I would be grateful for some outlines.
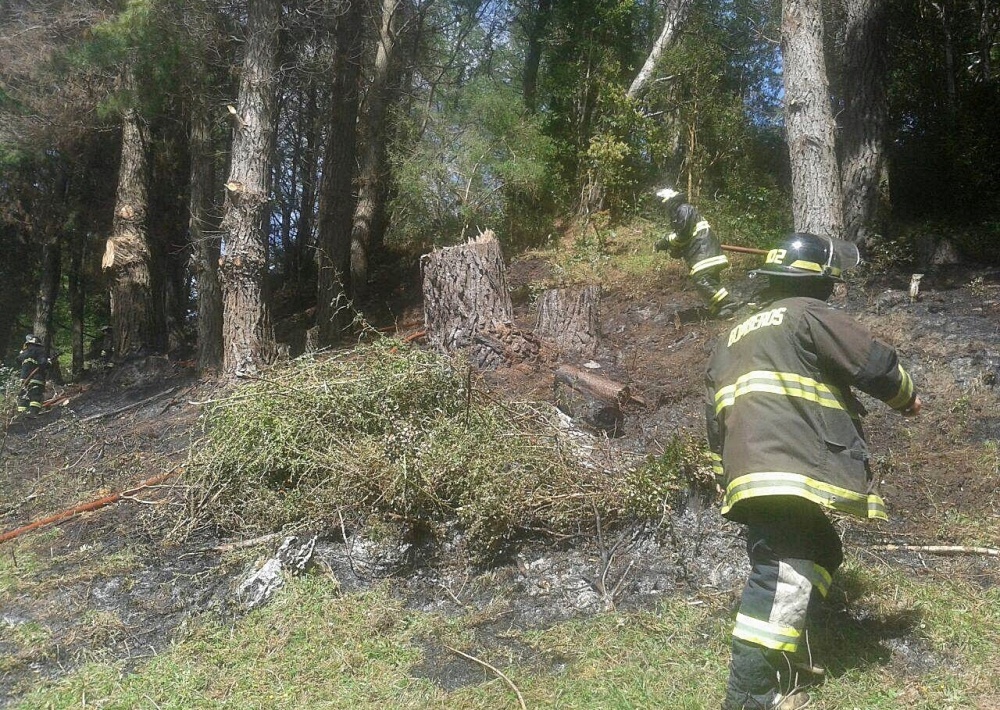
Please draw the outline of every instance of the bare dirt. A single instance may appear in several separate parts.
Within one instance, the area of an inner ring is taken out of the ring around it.
[[[210,530],[177,535],[183,517],[183,480],[177,476],[107,507],[34,531],[0,546],[5,565],[32,582],[33,595],[20,597],[0,609],[0,653],[15,654],[0,670],[0,706],[15,699],[43,678],[55,678],[89,657],[112,657],[134,665],[163,649],[191,617],[204,613],[239,614],[235,588],[250,570],[246,561],[231,562]],[[879,543],[950,544],[949,515],[983,523],[983,544],[996,545],[994,474],[1000,472],[1000,453],[984,464],[984,443],[1000,440],[1000,412],[996,391],[1000,356],[1000,269],[966,266],[927,275],[917,301],[907,296],[908,272],[853,285],[838,303],[896,347],[921,390],[926,408],[921,418],[907,421],[873,401],[866,424],[892,521],[875,527],[839,520],[848,547],[862,552]],[[720,519],[710,500],[693,491],[656,531],[642,527],[607,532],[600,539],[526,540],[511,563],[491,570],[471,570],[448,549],[371,542],[359,531],[321,531],[315,554],[349,592],[391,575],[412,608],[447,613],[489,608],[476,632],[483,647],[510,643],[497,635],[512,626],[534,626],[614,608],[648,608],[665,594],[714,601],[724,614],[734,604],[746,574],[739,527]],[[197,438],[201,404],[219,393],[217,383],[198,379],[189,366],[162,358],[150,358],[98,371],[84,384],[55,388],[68,399],[35,421],[13,421],[6,429],[1,462],[0,533],[177,468]],[[666,440],[678,431],[700,437],[703,430],[702,371],[711,343],[728,325],[706,319],[680,268],[669,267],[648,283],[606,285],[601,303],[602,346],[590,359],[606,377],[628,384],[646,405],[628,410],[622,435],[612,440],[593,437],[592,445],[606,447],[609,456],[658,453]],[[849,617],[850,578],[840,584],[843,604],[830,612],[868,630],[862,657],[886,657],[903,666],[935,662],[907,636],[914,620]],[[915,553],[878,552],[882,559],[926,575],[963,575],[989,587],[999,582],[995,566],[984,557],[929,558]],[[484,375],[484,382],[518,398],[552,399],[552,356]],[[525,259],[509,266],[520,328],[533,326],[529,292],[557,284],[552,270],[541,260]],[[466,662],[430,655],[420,672],[447,688],[483,680]],[[47,636],[29,651],[12,641],[17,632],[46,628]],[[419,322],[419,306],[396,306],[396,323]],[[732,283],[737,294],[750,298],[749,282]],[[37,563],[39,545],[46,549],[52,564]],[[22,553],[30,539],[36,560]]]

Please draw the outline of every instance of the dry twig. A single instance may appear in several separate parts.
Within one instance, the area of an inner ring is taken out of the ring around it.
[[[1000,557],[1000,549],[995,548],[968,546],[947,546],[925,545],[903,545],[888,544],[872,546],[872,550],[915,552],[920,552],[932,554],[968,554]]]
[[[504,681],[513,691],[517,697],[522,710],[528,710],[522,694],[515,684],[511,680],[511,679],[498,669],[485,661],[476,657],[458,650],[448,645],[444,645],[445,648],[460,656],[476,663],[491,671]]]

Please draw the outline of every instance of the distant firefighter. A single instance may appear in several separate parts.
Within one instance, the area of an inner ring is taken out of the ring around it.
[[[735,312],[739,304],[733,300],[730,293],[721,283],[720,274],[728,265],[728,260],[707,221],[703,219],[696,208],[687,202],[685,194],[670,188],[661,188],[654,193],[666,205],[673,230],[669,235],[658,240],[655,244],[656,251],[667,251],[673,258],[684,258],[689,268],[689,277],[706,303],[712,317],[727,318]]]
[[[28,334],[17,359],[20,366],[21,386],[17,401],[17,409],[19,413],[26,413],[31,416],[37,416],[42,410],[43,395],[46,377],[50,363],[42,344],[41,340],[32,334]]]

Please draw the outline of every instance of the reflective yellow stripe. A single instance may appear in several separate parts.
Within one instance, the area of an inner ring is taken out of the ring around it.
[[[798,268],[819,273],[823,272],[823,266],[817,263],[801,260],[797,260],[788,266],[795,268]]]
[[[801,633],[792,627],[774,624],[738,613],[733,633],[734,637],[772,649],[790,652],[796,651]]]
[[[901,377],[901,382],[899,390],[895,396],[887,401],[888,406],[897,409],[901,408],[908,404],[913,397],[914,389],[912,380],[908,373],[900,366],[897,367]]]
[[[820,593],[824,598],[827,596],[832,580],[832,576],[825,568],[818,564],[813,563],[812,573],[809,577],[812,584]]]
[[[808,377],[790,373],[766,371],[752,371],[738,378],[734,384],[720,389],[715,396],[716,405],[715,410],[718,415],[725,407],[733,405],[737,397],[753,392],[761,392],[802,398],[830,408],[845,410],[839,390]]]
[[[725,299],[729,294],[728,290],[724,287],[722,287],[712,296],[711,303],[713,305],[718,303]]]
[[[697,234],[702,231],[710,229],[709,223],[705,220],[702,220],[696,223],[693,234]]]
[[[883,499],[878,494],[872,493],[866,494],[853,491],[796,473],[784,472],[758,472],[739,476],[729,483],[721,511],[724,515],[737,503],[743,500],[763,496],[790,495],[804,498],[817,504],[864,518],[888,519]]]
[[[701,271],[720,265],[724,266],[728,264],[728,259],[724,254],[705,259],[695,263],[690,270],[689,275],[693,275]]]

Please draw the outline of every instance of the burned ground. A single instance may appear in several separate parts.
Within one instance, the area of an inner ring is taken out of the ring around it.
[[[906,295],[909,273],[854,283],[840,303],[896,348],[923,393],[924,415],[907,421],[873,401],[866,424],[892,520],[873,527],[839,520],[848,548],[929,578],[961,575],[989,588],[998,582],[994,558],[981,555],[930,558],[920,553],[874,549],[882,544],[996,546],[994,491],[1000,450],[988,444],[1000,438],[997,378],[999,364],[1000,269],[966,268],[927,275],[917,301]],[[7,597],[0,618],[0,693],[11,702],[43,678],[56,677],[89,657],[111,657],[138,663],[163,649],[195,616],[208,613],[239,615],[235,586],[277,546],[271,541],[238,556],[209,530],[187,528],[181,474],[114,504],[4,542],[0,555],[16,589],[0,589]],[[523,541],[508,563],[487,570],[470,568],[454,551],[461,548],[458,532],[450,545],[366,538],[363,530],[318,530],[317,560],[350,592],[390,578],[396,591],[413,608],[450,614],[480,608],[482,619],[475,632],[482,648],[508,643],[503,632],[513,626],[534,627],[611,608],[648,608],[665,595],[678,594],[716,604],[721,616],[730,612],[746,574],[739,528],[722,520],[706,497],[692,491],[660,525],[610,530],[599,536]],[[69,399],[34,422],[13,421],[7,428],[2,451],[2,525],[7,530],[179,467],[198,440],[202,405],[220,394],[219,384],[197,378],[184,364],[153,357],[95,373],[85,384],[56,388]],[[702,436],[702,369],[713,340],[727,325],[702,319],[696,294],[687,288],[681,269],[669,266],[641,284],[623,279],[605,287],[601,304],[602,348],[591,358],[606,376],[629,385],[645,404],[629,410],[622,436],[612,439],[579,434],[609,458],[657,454],[672,435]],[[869,630],[857,658],[889,662],[902,670],[936,662],[910,634],[918,618],[876,618],[852,608],[852,579],[844,576],[827,619]],[[483,384],[512,397],[549,401],[557,355],[483,375]],[[531,294],[558,284],[557,275],[540,259],[515,260],[509,271],[521,328],[532,328]],[[483,671],[431,649],[415,670],[447,688],[483,680]],[[419,316],[419,306],[397,307],[396,322],[411,323]],[[744,281],[734,289],[746,298],[752,290]],[[532,661],[556,666],[561,659],[546,657]],[[841,658],[833,666],[862,662]]]

